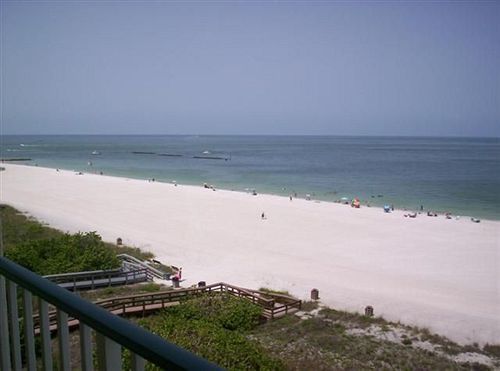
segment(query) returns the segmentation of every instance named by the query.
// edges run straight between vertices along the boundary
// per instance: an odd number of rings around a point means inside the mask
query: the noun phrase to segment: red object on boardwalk
[[[179,269],[175,275],[174,274],[174,278],[177,278],[175,279],[180,280],[182,276],[182,268],[179,268]]]

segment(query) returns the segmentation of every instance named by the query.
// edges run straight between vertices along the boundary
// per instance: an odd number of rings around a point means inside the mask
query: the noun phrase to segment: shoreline
[[[40,166],[31,164],[12,164],[14,165],[45,169],[65,171],[75,173],[80,173],[90,175],[96,175],[105,177],[118,178],[139,181],[144,181],[148,182],[152,179],[156,183],[182,186],[187,187],[204,188],[203,185],[192,183],[180,183],[175,180],[159,180],[155,178],[149,179],[102,173],[100,175],[98,170],[92,172],[87,169],[78,170],[72,169],[72,170],[60,168]],[[432,217],[445,217],[448,213],[454,221],[456,218],[470,221],[473,218],[477,220],[484,221],[500,222],[500,216],[496,219],[485,217],[477,217],[473,215],[460,215],[445,211],[434,209],[427,209],[419,210],[415,208],[404,207],[404,208],[395,207],[391,212],[401,212],[405,214],[415,213],[419,216],[428,217],[427,212],[438,214]],[[336,204],[344,206],[350,206],[351,198],[348,205],[343,204],[341,199],[332,200],[328,200],[321,198],[314,198],[315,194],[314,192],[310,194],[310,199],[307,199],[307,193],[301,194],[297,197],[293,197],[294,200],[302,200],[310,202]],[[392,206],[392,203],[377,203],[376,201],[382,197],[373,196],[369,199],[360,199],[361,203],[361,208],[366,209],[383,209],[384,205]],[[218,188],[214,186],[215,190],[222,191],[235,192],[245,194],[251,194],[251,190],[257,190],[256,188],[250,187],[243,189],[235,189],[222,187]],[[277,193],[258,192],[259,195],[278,197],[288,199],[290,195],[285,195]],[[370,205],[371,202],[376,202],[372,205]]]
[[[283,289],[302,299],[308,298],[311,288],[317,288],[323,303],[333,308],[361,312],[366,305],[373,305],[376,315],[383,315],[386,319],[429,328],[460,343],[500,343],[499,257],[499,221],[483,220],[477,224],[463,218],[459,220],[429,217],[403,218],[403,209],[386,214],[378,207],[356,209],[326,201],[289,200],[283,196],[263,194],[255,196],[238,191],[205,189],[201,186],[174,184],[86,173],[79,177],[71,171],[5,163],[6,170],[1,172],[1,201],[26,212],[58,229],[73,232],[95,230],[107,241],[113,242],[120,236],[126,244],[152,251],[162,261],[182,267],[189,285],[202,280],[209,282],[224,281],[245,287]],[[268,217],[261,221],[262,211]]]

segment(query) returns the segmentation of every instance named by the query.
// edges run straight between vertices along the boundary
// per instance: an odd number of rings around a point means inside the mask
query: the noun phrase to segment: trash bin
[[[366,306],[365,309],[365,316],[370,317],[372,317],[374,314],[374,310],[372,306]]]
[[[200,288],[202,287],[206,287],[206,282],[204,281],[199,281],[198,283],[198,287]]]
[[[173,289],[174,288],[178,288],[180,287],[179,283],[179,279],[176,277],[172,278]]]
[[[314,288],[314,289],[311,290],[311,300],[318,300],[319,298],[319,290]]]

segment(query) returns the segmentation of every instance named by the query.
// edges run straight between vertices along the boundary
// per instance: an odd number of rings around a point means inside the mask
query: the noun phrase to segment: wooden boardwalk
[[[93,303],[117,315],[124,316],[139,315],[144,316],[170,306],[177,305],[186,299],[198,297],[205,294],[216,294],[225,293],[249,301],[263,309],[263,316],[268,319],[274,319],[296,311],[301,308],[301,301],[285,295],[269,293],[246,289],[221,282],[203,287],[182,289],[152,293],[118,297],[95,302]],[[50,330],[52,332],[57,330],[57,317],[55,311],[50,311],[49,316]],[[78,319],[72,318],[68,318],[68,326],[72,329],[76,329],[79,325]],[[39,334],[39,315],[34,315],[35,330],[35,334]]]
[[[147,262],[126,254],[120,254],[116,256],[122,261],[122,267],[118,269],[90,271],[77,272],[49,275],[43,277],[70,291],[95,289],[103,287],[134,284],[140,282],[151,281],[155,278],[165,280],[170,279],[171,273],[165,272],[152,266]]]
[[[55,283],[61,287],[71,291],[82,290],[87,290],[110,286],[125,285],[148,281],[152,281],[153,277],[146,268],[143,268],[126,270],[122,268],[123,269],[105,270],[82,272],[78,272],[44,276],[43,277]]]

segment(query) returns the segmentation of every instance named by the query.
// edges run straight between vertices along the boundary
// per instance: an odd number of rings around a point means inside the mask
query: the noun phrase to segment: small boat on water
[[[101,155],[101,153],[99,151],[95,150],[94,151],[93,150],[91,154],[94,155]]]

